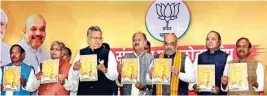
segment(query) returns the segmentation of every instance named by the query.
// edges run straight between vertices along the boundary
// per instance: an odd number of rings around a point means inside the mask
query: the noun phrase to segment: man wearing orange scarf
[[[68,73],[71,65],[68,60],[63,59],[64,54],[63,51],[65,48],[64,43],[58,41],[54,41],[51,45],[50,53],[53,60],[54,59],[60,59],[59,64],[59,82],[53,83],[41,84],[38,90],[39,90],[38,94],[41,95],[70,95],[70,92],[66,89],[68,89],[67,87],[71,84],[66,84],[69,82],[65,79],[67,79]],[[43,73],[41,72],[38,75]]]
[[[156,58],[168,58],[172,59],[171,74],[171,76],[170,85],[165,85],[157,84],[153,86],[153,94],[156,95],[188,95],[188,83],[196,82],[195,81],[196,79],[194,75],[195,75],[193,69],[192,64],[189,58],[189,57],[177,50],[178,44],[176,35],[172,33],[168,34],[167,34],[164,39],[164,52],[155,57]],[[152,65],[151,65],[149,71],[149,75],[151,79],[152,74],[154,69]]]

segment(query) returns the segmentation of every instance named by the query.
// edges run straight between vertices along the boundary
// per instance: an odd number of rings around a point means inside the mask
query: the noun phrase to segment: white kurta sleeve
[[[227,63],[225,66],[223,74],[223,76],[228,76],[228,68],[229,64]],[[221,89],[223,92],[227,92],[228,90],[228,83],[225,89],[223,88],[222,87],[222,82],[221,85]],[[228,57],[227,60],[228,62]],[[228,82],[229,82],[229,81],[228,80]]]
[[[73,69],[74,65],[74,64],[77,60],[78,62],[80,58],[80,54],[78,51],[77,55],[76,55],[72,65],[69,70],[68,79],[69,80],[65,80],[65,84],[63,85],[65,89],[69,91],[76,92],[78,89],[79,76],[80,72],[79,70],[75,70]]]
[[[31,69],[30,76],[29,74],[28,80],[26,84],[26,88],[25,89],[30,92],[34,92],[35,91],[39,88],[40,84],[40,83],[39,79],[38,81],[34,73],[33,69]],[[23,86],[22,88],[24,89]]]
[[[115,58],[115,54],[114,56],[113,52],[109,51],[108,62],[108,64],[107,73],[104,73],[107,78],[113,81],[119,78],[118,77],[119,74],[117,70],[117,62]]]
[[[233,57],[229,55],[228,55],[227,59],[226,64],[230,61],[233,60]]]
[[[189,83],[188,89],[190,90],[194,90],[193,86],[196,84],[197,84],[197,68],[198,64],[196,63],[193,64],[194,75],[196,79],[195,82],[191,83]]]
[[[196,78],[196,76],[194,76],[193,64],[192,63],[189,57],[187,56],[186,55],[185,62],[185,73],[181,72],[179,74],[179,78],[184,81],[188,83],[192,83],[195,82]]]
[[[65,79],[65,84],[63,85],[66,90],[74,92],[77,91],[78,87],[74,87],[77,86],[78,86],[78,81],[76,80],[69,80]]]
[[[146,82],[148,85],[152,85],[152,78],[150,78],[148,71],[146,74]],[[154,60],[152,60],[150,66],[149,64],[149,69],[151,69],[154,63]]]
[[[195,82],[191,83],[189,83],[188,89],[190,90],[194,90],[193,86],[196,84],[197,84],[197,72],[198,60],[198,56],[200,55],[197,55],[195,61],[194,59],[193,65],[194,75],[196,79]]]
[[[256,72],[257,78],[258,88],[254,87],[253,87],[256,92],[258,92],[263,91],[264,87],[264,68],[262,64],[262,63],[259,62],[257,67]]]

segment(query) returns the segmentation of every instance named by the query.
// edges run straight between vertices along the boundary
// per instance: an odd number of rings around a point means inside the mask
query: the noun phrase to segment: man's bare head
[[[164,38],[164,53],[167,55],[172,55],[176,52],[177,46],[178,45],[177,42],[177,37],[174,33],[171,33],[167,34]]]
[[[34,49],[40,48],[43,43],[45,39],[46,35],[46,22],[44,18],[44,17],[39,14],[35,14],[30,16],[26,19],[25,24],[25,30],[24,28],[25,39],[30,46]]]

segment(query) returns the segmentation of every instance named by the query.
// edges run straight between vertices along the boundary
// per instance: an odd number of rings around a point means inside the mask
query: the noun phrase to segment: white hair
[[[2,18],[1,21],[3,20],[4,23],[7,24],[8,22],[8,18],[3,9],[0,9],[1,13],[1,17],[4,16],[4,21]]]

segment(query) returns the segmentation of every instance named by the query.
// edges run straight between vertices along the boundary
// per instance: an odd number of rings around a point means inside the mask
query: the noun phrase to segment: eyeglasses
[[[90,39],[97,40],[102,40],[104,38],[100,37],[89,37]]]
[[[237,48],[240,49],[248,49],[250,47],[246,46],[237,45]]]
[[[51,48],[50,51],[54,51],[52,50],[59,51],[63,51],[61,49],[53,48]]]
[[[30,30],[34,32],[38,30],[41,32],[45,32],[46,30],[46,28],[44,27],[39,28],[35,27],[31,27]]]
[[[165,47],[166,46],[170,46],[168,45],[172,46],[176,46],[176,43],[174,42],[170,43],[164,42]]]

